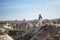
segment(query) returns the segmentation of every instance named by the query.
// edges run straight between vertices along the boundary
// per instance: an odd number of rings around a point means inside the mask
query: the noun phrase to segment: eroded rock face
[[[37,28],[33,28],[29,30],[28,29],[28,33],[27,31],[23,36],[17,37],[21,40],[51,40],[49,39],[59,40],[60,38],[60,37],[57,36],[58,32],[60,27],[52,26],[47,25]],[[21,37],[22,37],[22,38],[21,39]]]
[[[0,40],[15,40],[7,34],[0,34]]]
[[[40,31],[39,30],[37,34],[33,36],[30,40],[46,40],[50,37],[53,36],[51,37],[55,37],[57,33],[58,29],[59,28],[52,26],[54,27],[47,26],[43,27]]]

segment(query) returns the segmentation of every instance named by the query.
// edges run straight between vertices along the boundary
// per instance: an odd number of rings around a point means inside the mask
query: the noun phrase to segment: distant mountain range
[[[0,23],[22,23],[24,21],[22,20],[23,21],[17,20],[10,20],[6,21],[0,21]],[[56,22],[56,23],[60,23],[60,18],[55,18],[57,19],[43,19],[43,21],[52,20]],[[34,19],[36,20],[25,20],[25,22],[30,22],[33,23],[31,22],[36,23],[38,22],[38,19]]]

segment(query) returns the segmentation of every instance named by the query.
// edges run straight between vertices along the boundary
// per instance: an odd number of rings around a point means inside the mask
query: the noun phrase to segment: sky
[[[29,20],[38,19],[39,14],[41,14],[43,19],[49,19],[60,18],[60,0],[0,0],[0,20],[23,20],[24,19]]]

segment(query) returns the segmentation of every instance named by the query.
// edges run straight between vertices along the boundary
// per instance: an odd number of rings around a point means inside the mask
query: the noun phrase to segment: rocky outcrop
[[[49,39],[53,40],[52,39],[56,40],[60,40],[60,34],[57,33],[60,31],[59,29],[60,27],[58,26],[46,25],[42,26],[41,26],[37,28],[33,28],[29,30],[21,36],[16,39],[23,40],[51,40]]]

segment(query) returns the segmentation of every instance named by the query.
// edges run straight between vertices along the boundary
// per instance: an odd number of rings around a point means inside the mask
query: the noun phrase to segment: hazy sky
[[[43,18],[43,19],[47,19],[58,18],[60,17],[60,0],[0,0],[0,20],[14,20],[18,19],[16,20],[28,19],[26,20],[38,19],[38,15],[41,14]]]

